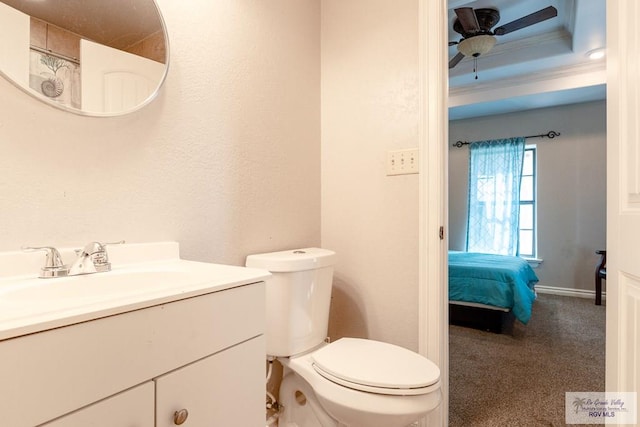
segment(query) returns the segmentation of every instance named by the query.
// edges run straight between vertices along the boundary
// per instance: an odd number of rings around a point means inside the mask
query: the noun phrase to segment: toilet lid
[[[440,378],[440,372],[438,367],[428,359],[407,349],[391,344],[371,340],[352,338],[342,338],[314,352],[312,356],[313,366],[319,374],[332,381],[350,388],[381,394],[404,395],[415,395],[427,393],[426,388],[438,382]]]

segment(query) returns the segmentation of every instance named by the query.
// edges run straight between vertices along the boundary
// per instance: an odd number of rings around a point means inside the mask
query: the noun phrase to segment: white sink
[[[30,265],[28,261],[12,262],[6,257],[27,256],[33,257],[33,254],[10,253],[0,254],[0,340],[138,309],[231,288],[249,278],[257,282],[269,276],[268,272],[256,269],[183,260],[179,258],[177,243],[164,243],[113,246],[108,249],[113,267],[110,272],[46,279],[36,277],[38,269],[34,269],[31,275],[20,274],[3,275],[2,265]]]
[[[9,305],[21,301],[50,303],[64,300],[75,301],[79,303],[104,300],[110,298],[125,298],[132,295],[169,288],[177,286],[187,280],[192,281],[188,273],[177,271],[133,271],[121,270],[98,274],[66,277],[57,279],[31,279],[17,282],[0,289],[0,304],[6,303]]]

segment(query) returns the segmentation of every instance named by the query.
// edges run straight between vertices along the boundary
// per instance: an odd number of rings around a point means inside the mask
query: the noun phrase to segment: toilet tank
[[[246,258],[246,266],[268,270],[273,274],[266,282],[266,338],[267,356],[292,356],[306,351],[320,344],[327,336],[328,323],[335,253],[329,250],[317,248],[299,249],[251,255]]]

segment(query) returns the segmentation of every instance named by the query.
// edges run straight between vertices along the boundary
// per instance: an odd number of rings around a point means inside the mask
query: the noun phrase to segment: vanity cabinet
[[[255,378],[263,378],[265,373],[264,357],[257,364],[255,355],[264,352],[264,341],[262,337],[258,337],[165,375],[156,379],[156,427],[171,427],[176,425],[175,420],[176,413],[185,410],[187,414],[184,426],[213,426],[240,427],[259,426],[264,424],[264,381],[256,382]],[[259,407],[260,411],[250,410]]]
[[[175,426],[174,414],[184,409],[188,412],[184,426],[209,426],[242,427],[263,425],[264,421],[264,281],[252,283],[241,283],[218,291],[102,317],[93,320],[0,341],[2,360],[0,367],[0,411],[3,415],[2,425],[14,427],[32,427],[42,425],[49,427],[126,427]]]

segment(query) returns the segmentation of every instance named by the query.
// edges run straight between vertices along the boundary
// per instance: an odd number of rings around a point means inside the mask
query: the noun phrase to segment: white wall
[[[92,118],[77,116],[51,108],[22,93],[5,80],[0,80],[0,201],[0,250],[16,250],[24,245],[80,246],[91,240],[125,240],[130,242],[176,240],[181,244],[183,258],[241,264],[248,253],[320,244],[320,56],[319,33],[320,7],[317,1],[281,0],[258,2],[247,0],[191,0],[187,8],[181,1],[157,0],[169,28],[171,61],[169,75],[158,99],[141,111],[119,118]]]
[[[386,177],[385,163],[388,150],[417,147],[418,123],[418,2],[414,0],[391,1],[385,0],[323,0],[321,32],[322,44],[322,245],[336,251],[339,259],[335,274],[330,333],[333,339],[343,336],[360,336],[394,343],[416,350],[418,345],[418,175]]]
[[[593,252],[606,248],[606,101],[593,102],[475,119],[452,121],[449,128],[450,144],[458,140],[470,141],[544,133],[552,129],[562,134],[554,139],[529,139],[527,143],[536,143],[538,148],[538,205],[539,255],[544,261],[536,271],[540,279],[540,285],[555,287],[594,290],[594,273],[599,257]],[[449,201],[450,249],[464,250],[466,227],[468,167],[468,148],[449,148]]]

